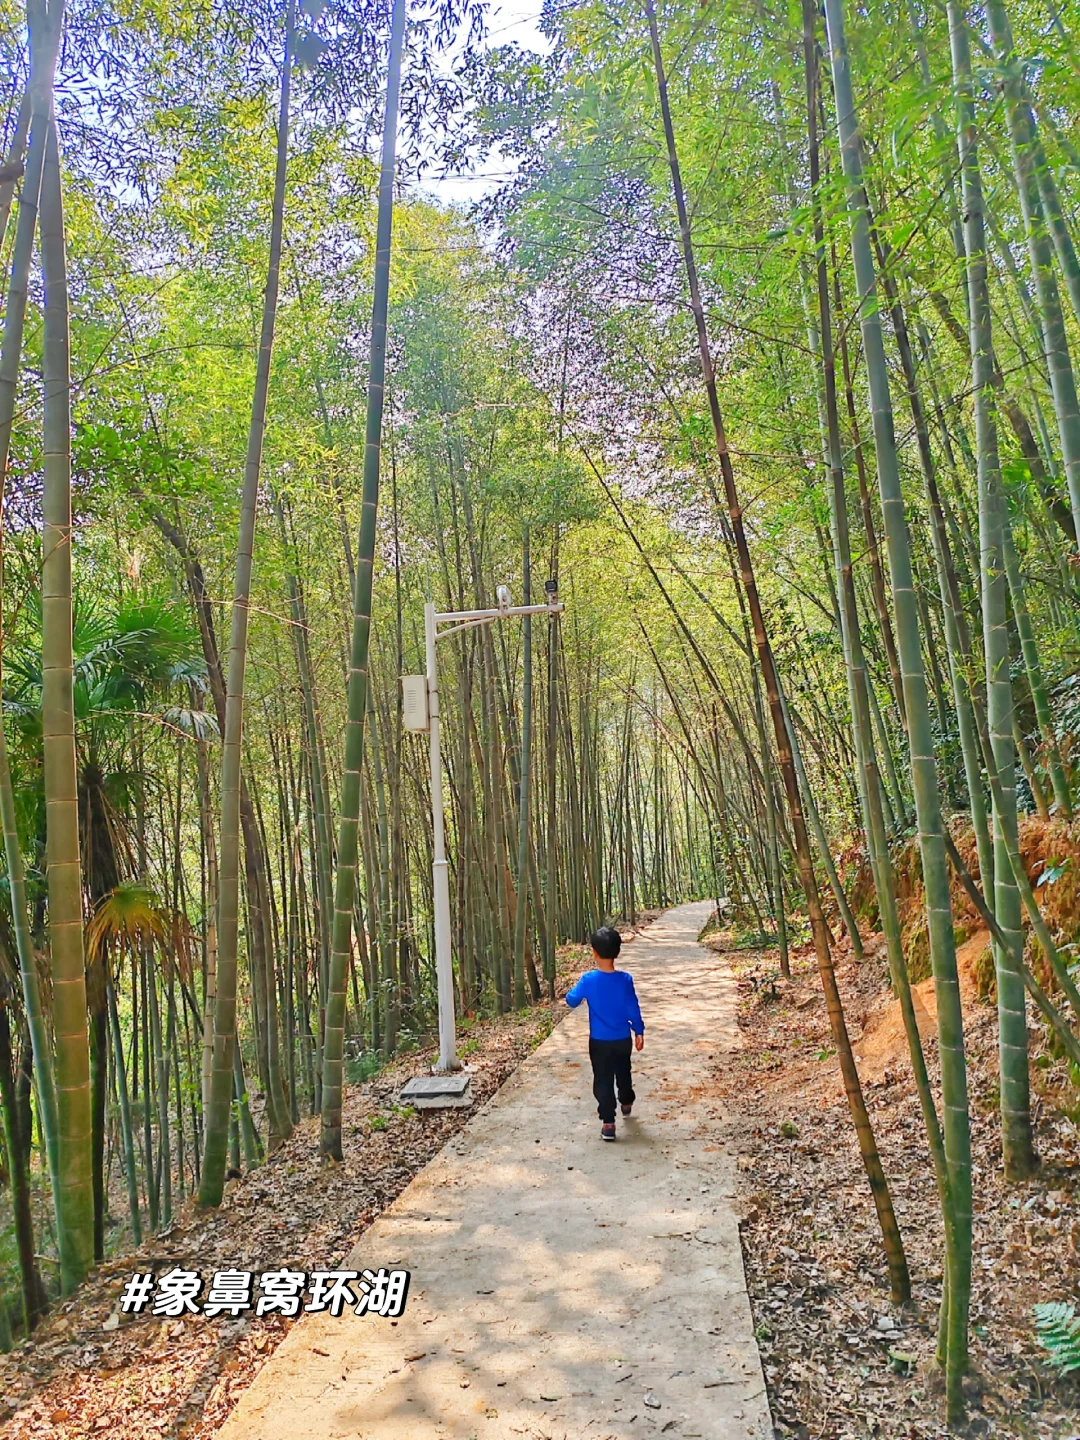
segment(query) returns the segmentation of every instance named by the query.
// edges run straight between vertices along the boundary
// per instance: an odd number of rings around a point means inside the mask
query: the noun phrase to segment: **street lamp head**
[[[512,600],[511,591],[507,585],[499,585],[497,588],[497,601],[499,609],[505,611],[511,606]]]

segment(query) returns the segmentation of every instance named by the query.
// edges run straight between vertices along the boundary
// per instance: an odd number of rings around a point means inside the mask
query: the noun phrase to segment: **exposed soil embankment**
[[[855,1051],[863,1081],[880,1082],[887,1073],[909,1063],[908,1044],[899,1003],[887,987],[868,1012]],[[979,1013],[972,1008],[985,984],[984,978],[990,937],[987,929],[979,929],[956,948],[962,1003],[969,1020]],[[936,1036],[937,1004],[933,978],[927,978],[912,986],[913,1006],[920,1035],[925,1043]],[[875,956],[883,953],[875,943],[870,952]]]

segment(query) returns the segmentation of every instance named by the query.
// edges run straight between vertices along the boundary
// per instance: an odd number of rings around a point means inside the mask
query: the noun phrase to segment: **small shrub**
[[[769,934],[756,930],[751,931],[743,931],[736,935],[731,948],[736,951],[754,951],[767,950],[775,947],[778,943],[778,936],[774,934]]]
[[[1063,1376],[1080,1370],[1080,1319],[1073,1305],[1060,1302],[1049,1302],[1035,1305],[1033,1309],[1037,1338],[1048,1353],[1051,1365]]]
[[[987,943],[975,962],[973,969],[976,991],[980,999],[988,1003],[996,1002],[996,973],[992,946]]]
[[[902,936],[910,983],[914,985],[928,978],[931,973],[929,934],[924,914],[918,915],[912,924],[905,928]]]
[[[383,1058],[378,1051],[367,1049],[357,1049],[352,1056],[346,1055],[345,1065],[346,1077],[349,1083],[363,1083],[379,1072],[384,1062]]]

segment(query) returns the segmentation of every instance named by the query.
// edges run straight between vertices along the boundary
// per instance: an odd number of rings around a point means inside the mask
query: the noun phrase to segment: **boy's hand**
[[[644,1042],[644,1035],[639,1033],[635,1034],[634,1041],[635,1050],[640,1052],[643,1048]]]

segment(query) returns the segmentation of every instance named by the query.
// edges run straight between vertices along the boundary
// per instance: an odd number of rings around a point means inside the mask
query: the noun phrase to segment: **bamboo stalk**
[[[60,1208],[57,1225],[62,1232],[61,1279],[65,1294],[77,1287],[94,1261],[94,1216],[90,1063],[83,942],[82,883],[74,725],[71,585],[73,532],[71,502],[70,358],[66,250],[57,128],[53,119],[48,132],[42,176],[39,225],[45,293],[42,584],[42,718],[47,847],[46,853],[59,1135]]]
[[[270,243],[255,385],[245,464],[234,588],[227,682],[222,739],[220,877],[217,984],[213,1066],[206,1123],[199,1200],[203,1206],[219,1206],[223,1192],[229,1134],[230,1103],[235,1071],[237,962],[239,915],[239,855],[241,815],[241,764],[244,693],[253,556],[282,247],[289,130],[289,108],[292,60],[293,0],[287,0]],[[272,1122],[283,1123],[277,1113],[277,1095],[268,1094]],[[252,894],[249,879],[249,904],[258,904],[258,891]]]
[[[900,1234],[853,1057],[832,962],[827,929],[815,877],[801,799],[772,651],[769,643],[743,523],[743,515],[720,409],[676,148],[659,36],[651,0],[647,0],[646,11],[674,194],[679,217],[683,254],[699,345],[700,357],[731,526],[776,740],[777,756],[786,791],[799,871],[807,903],[817,958],[846,1094],[883,1237],[892,1291],[897,1301],[904,1303],[910,1298],[910,1280]]]
[[[939,1041],[942,1069],[944,1146],[950,1164],[946,1223],[948,1311],[942,1328],[947,1338],[946,1370],[948,1414],[951,1422],[963,1414],[962,1378],[966,1363],[971,1254],[971,1169],[963,1027],[941,813],[909,541],[905,517],[862,171],[861,141],[855,109],[842,0],[826,0],[826,23],[847,204],[852,230],[852,253],[860,304],[860,324],[869,387],[880,494],[896,620],[925,891],[932,966],[937,997]]]
[[[345,995],[356,894],[361,770],[368,699],[368,663],[377,525],[392,231],[397,119],[406,14],[405,0],[393,0],[379,190],[362,497],[347,690],[347,718],[341,788],[332,940],[322,1069],[321,1152],[340,1161],[343,1157],[341,1144]]]

